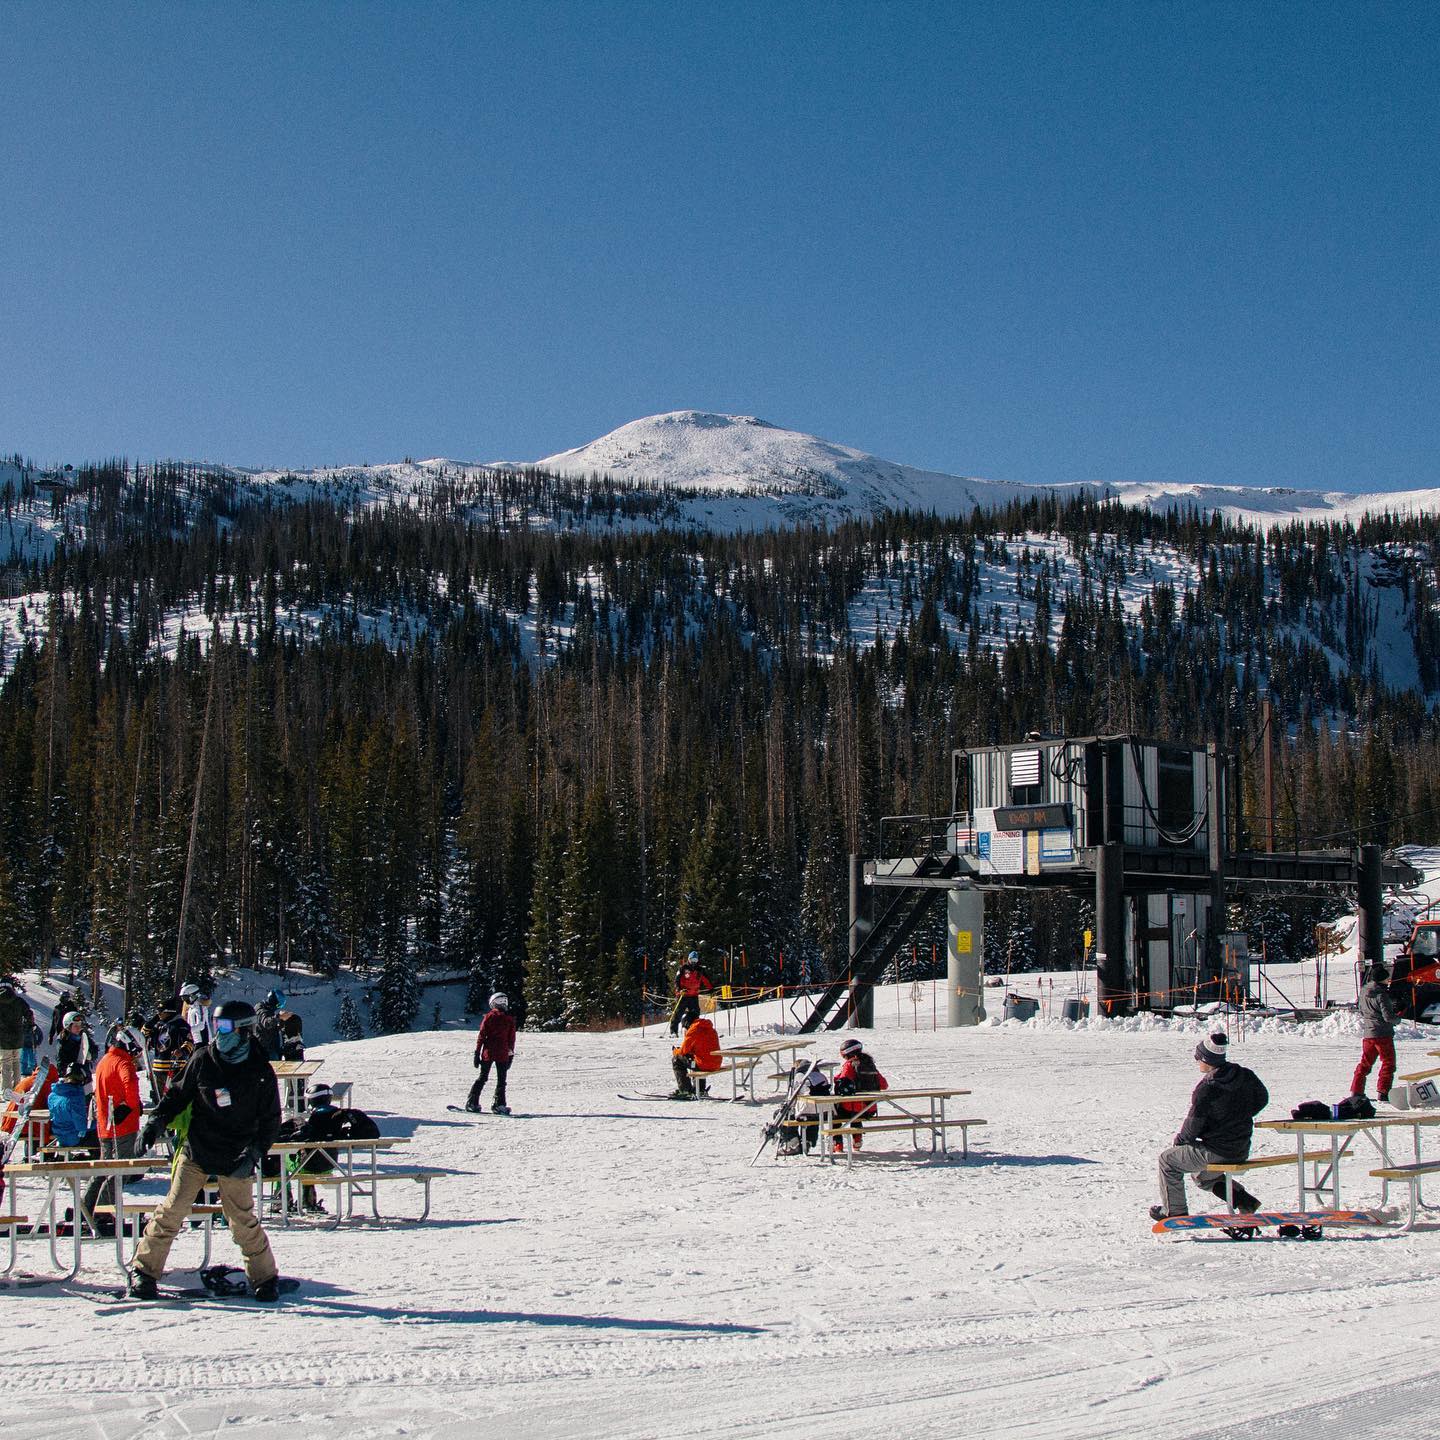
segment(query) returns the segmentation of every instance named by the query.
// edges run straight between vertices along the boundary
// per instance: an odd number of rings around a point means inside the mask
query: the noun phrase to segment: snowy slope
[[[103,1256],[66,1288],[0,1294],[7,1343],[0,1366],[0,1429],[33,1440],[240,1433],[261,1437],[665,1437],[697,1431],[728,1437],[1000,1437],[1011,1440],[1192,1437],[1268,1433],[1293,1406],[1324,1406],[1346,1437],[1429,1434],[1431,1394],[1414,1382],[1434,1376],[1436,1228],[1405,1236],[1348,1232],[1314,1245],[1154,1240],[1143,1212],[1153,1199],[1153,1155],[1171,1139],[1194,1078],[1195,1023],[1007,1024],[957,1031],[927,1029],[932,996],[913,1006],[907,990],[879,996],[873,1049],[892,1083],[966,1085],[965,1112],[990,1121],[969,1164],[872,1152],[851,1171],[810,1160],[748,1166],[765,1111],[742,1105],[625,1104],[615,1092],[665,1087],[669,1041],[661,1033],[522,1035],[510,1091],[516,1118],[469,1120],[445,1109],[471,1081],[469,1031],[440,1031],[323,1048],[326,1079],[347,1078],[386,1132],[410,1136],[406,1158],[462,1172],[439,1186],[430,1226],[273,1231],[281,1269],[306,1278],[305,1294],[270,1314],[236,1308],[105,1314],[95,1299],[116,1281]],[[1304,1099],[1343,1094],[1359,1042],[1338,1023],[1298,1030],[1271,1022],[1235,1040],[1238,1058],[1263,1074],[1277,1115]],[[1255,1187],[1268,1202],[1290,1200],[1288,1173]],[[1421,1063],[1426,1041],[1403,1036],[1401,1064]],[[199,1257],[195,1237],[181,1237],[173,1256],[180,1267]],[[1369,1192],[1356,1163],[1356,1197]]]
[[[952,1440],[980,1435],[1005,1440],[1234,1440],[1302,1434],[1360,1440],[1433,1435],[1433,1383],[1440,1378],[1434,1293],[1440,1230],[1432,1220],[1413,1233],[1335,1231],[1320,1244],[1152,1238],[1144,1209],[1154,1200],[1154,1154],[1170,1141],[1196,1077],[1191,1051],[1208,1020],[1013,1021],[960,1030],[933,1028],[944,994],[928,983],[879,991],[872,1049],[892,1084],[966,1086],[963,1113],[987,1119],[968,1164],[869,1149],[852,1171],[811,1159],[749,1165],[766,1107],[620,1102],[615,1092],[668,1089],[669,1038],[657,1028],[609,1034],[522,1034],[510,1085],[516,1117],[468,1119],[446,1109],[471,1083],[468,1026],[317,1048],[326,1080],[347,1079],[385,1133],[409,1137],[406,1162],[450,1166],[428,1225],[271,1229],[281,1270],[304,1278],[304,1292],[276,1309],[105,1310],[97,1300],[118,1281],[99,1248],[76,1284],[0,1295],[7,1344],[0,1356],[0,1432],[38,1440],[243,1434],[256,1440],[406,1437],[638,1440],[702,1432],[736,1440]],[[1233,1029],[1234,1054],[1267,1082],[1274,1118],[1306,1099],[1339,1099],[1360,1048],[1354,1015],[1342,1011],[1313,1026],[1261,1019]],[[1397,1037],[1402,1070],[1422,1067],[1437,1031],[1405,1024]],[[783,1019],[777,1005],[721,1017],[735,1039]],[[1375,1199],[1364,1154],[1348,1162],[1346,1198]],[[1289,1170],[1252,1185],[1266,1203],[1291,1203]],[[1429,872],[1425,894],[1440,890],[1440,852],[1407,852]],[[173,1254],[178,1268],[198,1260],[197,1238],[182,1235]],[[823,1036],[817,1053],[832,1059],[838,1037]]]

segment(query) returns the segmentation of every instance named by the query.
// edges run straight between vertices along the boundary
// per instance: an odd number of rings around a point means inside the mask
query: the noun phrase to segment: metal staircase
[[[850,1020],[855,997],[866,986],[877,984],[903,945],[912,937],[933,906],[947,893],[943,888],[895,889],[882,914],[864,937],[851,960],[849,974],[830,983],[817,999],[812,1011],[800,1027],[800,1033],[812,1033],[822,1028],[836,1030]],[[919,860],[914,874],[921,878],[947,878],[958,873],[961,864],[955,854],[929,854]]]

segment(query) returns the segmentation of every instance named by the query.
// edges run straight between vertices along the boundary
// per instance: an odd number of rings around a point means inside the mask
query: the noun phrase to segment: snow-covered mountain
[[[741,515],[751,524],[872,514],[885,509],[910,509],[952,517],[1037,497],[1086,493],[1156,510],[1195,508],[1264,527],[1293,520],[1357,519],[1368,512],[1433,513],[1440,509],[1440,489],[1370,494],[1225,485],[1085,482],[1048,486],[957,476],[903,465],[755,418],[685,410],[635,420],[588,444],[544,458],[535,463],[546,471],[581,478],[600,476],[637,484],[664,484],[685,495],[680,504],[696,521],[730,529]]]

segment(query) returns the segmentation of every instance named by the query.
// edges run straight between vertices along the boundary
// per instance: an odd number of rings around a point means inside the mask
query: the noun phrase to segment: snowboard
[[[102,1299],[103,1313],[116,1314],[170,1303],[191,1304],[211,1302],[251,1305],[261,1309],[272,1309],[277,1302],[257,1301],[239,1270],[231,1274],[229,1267],[220,1264],[201,1272],[202,1285],[194,1287],[161,1287],[155,1300],[145,1300],[132,1297],[127,1290],[114,1291]],[[280,1277],[278,1284],[281,1297],[295,1293],[300,1289],[301,1281],[291,1277]]]
[[[497,1111],[483,1107],[478,1110],[467,1110],[464,1106],[448,1104],[446,1108],[450,1111],[477,1116],[487,1113],[504,1117],[510,1117],[513,1113],[509,1107]]]
[[[1323,1227],[1342,1225],[1374,1226],[1385,1224],[1384,1217],[1375,1211],[1339,1209],[1317,1211],[1275,1212],[1259,1211],[1247,1214],[1216,1212],[1207,1214],[1174,1216],[1152,1223],[1152,1234],[1171,1234],[1220,1230],[1236,1238],[1253,1238],[1261,1228],[1276,1227],[1284,1238],[1319,1238]]]

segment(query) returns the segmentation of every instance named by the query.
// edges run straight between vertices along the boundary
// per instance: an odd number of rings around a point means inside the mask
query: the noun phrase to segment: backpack
[[[1364,1094],[1353,1094],[1346,1097],[1331,1108],[1334,1120],[1370,1119],[1374,1117],[1376,1113],[1373,1103]]]
[[[1302,1103],[1291,1111],[1291,1118],[1298,1121],[1313,1120],[1329,1120],[1333,1117],[1331,1107],[1322,1102],[1310,1100]]]

